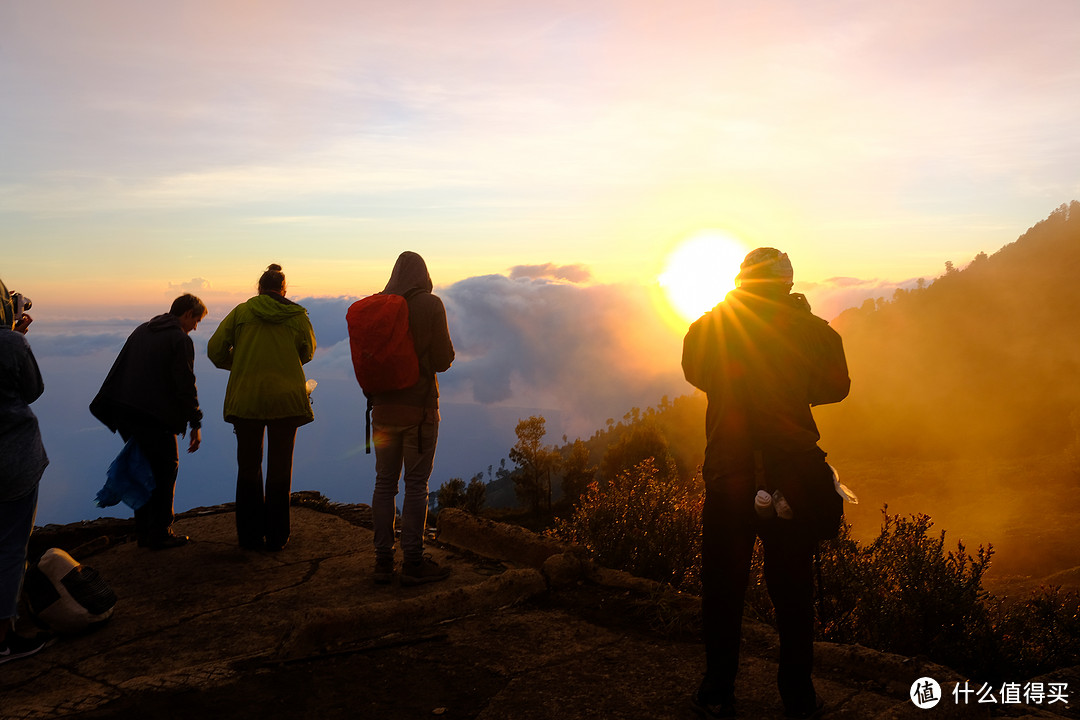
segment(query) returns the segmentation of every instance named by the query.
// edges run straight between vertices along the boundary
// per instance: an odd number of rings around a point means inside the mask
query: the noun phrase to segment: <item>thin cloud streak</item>
[[[537,279],[550,278],[556,280],[563,280],[574,283],[581,283],[589,281],[592,276],[591,271],[581,264],[556,266],[553,262],[540,265],[522,265],[511,268],[509,275],[511,280],[524,279]]]

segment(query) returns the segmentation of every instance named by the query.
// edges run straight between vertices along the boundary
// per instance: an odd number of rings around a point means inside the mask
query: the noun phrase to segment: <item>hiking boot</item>
[[[153,550],[159,550],[175,548],[185,545],[189,542],[190,538],[186,535],[180,535],[174,534],[171,530],[163,535],[159,536],[148,541],[146,546]]]
[[[32,655],[36,653],[51,643],[51,638],[48,634],[40,633],[33,638],[25,638],[9,630],[4,640],[0,642],[0,664]]]
[[[287,538],[283,541],[273,541],[267,537],[264,548],[267,552],[279,552],[285,549],[289,542],[289,538]]]
[[[392,581],[395,571],[394,566],[394,562],[392,558],[382,559],[376,558],[373,576],[374,582],[380,584],[388,584]]]
[[[802,707],[792,708],[785,708],[785,718],[795,718],[807,720],[821,717],[825,708],[824,703],[820,698],[816,698],[813,702]]]
[[[699,689],[691,696],[691,709],[701,717],[710,720],[717,718],[733,718],[737,716],[734,697],[719,701],[715,701],[711,698],[707,698],[705,694]]]
[[[407,561],[402,564],[401,585],[410,586],[445,580],[451,572],[449,567],[441,567],[426,554],[420,561]]]

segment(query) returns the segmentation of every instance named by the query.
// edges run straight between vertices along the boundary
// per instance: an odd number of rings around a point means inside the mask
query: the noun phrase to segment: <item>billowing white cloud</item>
[[[585,435],[601,427],[607,417],[621,417],[630,407],[654,405],[663,396],[689,392],[679,368],[681,335],[665,324],[645,288],[634,285],[582,285],[551,280],[551,275],[587,278],[590,270],[582,265],[560,267],[536,266],[535,277],[493,275],[469,278],[436,290],[446,307],[449,327],[457,357],[451,369],[439,377],[443,401],[544,409],[559,414],[568,432]],[[308,369],[310,377],[352,378],[344,314],[354,297],[300,298],[312,321],[321,350]]]
[[[653,405],[663,396],[690,390],[682,379],[679,361],[681,337],[664,324],[643,287],[630,285],[576,285],[537,279],[493,275],[466,279],[442,290],[458,358],[443,382],[444,393],[455,400],[559,409],[571,434],[586,434],[602,426],[607,416],[621,417],[631,406]]]

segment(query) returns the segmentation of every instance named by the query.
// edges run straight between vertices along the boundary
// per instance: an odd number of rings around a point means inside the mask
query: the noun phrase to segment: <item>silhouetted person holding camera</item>
[[[155,487],[146,503],[134,511],[138,546],[154,549],[174,548],[187,544],[189,537],[172,532],[174,517],[174,494],[179,462],[177,435],[183,436],[190,427],[188,452],[193,453],[200,448],[202,412],[199,406],[194,369],[194,347],[189,335],[207,314],[206,305],[193,294],[184,294],[174,300],[168,313],[157,316],[137,327],[129,336],[90,407],[91,413],[111,430],[119,433],[125,441],[133,440],[148,462],[153,475]]]
[[[760,248],[746,255],[737,278],[738,286],[722,302],[691,325],[684,341],[682,364],[687,381],[707,393],[706,450],[702,473],[706,487],[702,534],[702,586],[706,673],[692,700],[694,711],[706,718],[735,717],[735,681],[738,668],[744,600],[756,537],[762,538],[766,584],[774,606],[780,639],[778,684],[786,715],[801,718],[817,716],[822,708],[812,682],[814,611],[812,565],[817,542],[839,526],[841,501],[833,488],[833,474],[817,444],[820,437],[809,406],[841,401],[851,386],[841,340],[825,321],[813,315],[804,296],[790,293],[794,273],[787,255],[772,248]]]
[[[287,545],[291,532],[290,501],[293,454],[297,427],[313,421],[314,417],[302,365],[310,361],[316,348],[316,338],[305,308],[286,297],[287,284],[281,266],[272,263],[258,280],[258,294],[233,309],[220,324],[208,343],[208,356],[215,366],[230,371],[224,404],[224,419],[233,425],[237,444],[237,480],[235,513],[239,545],[245,549],[279,551]],[[263,436],[267,440],[265,486],[263,471]]]
[[[22,311],[30,302],[23,296],[11,293],[0,280],[0,663],[32,655],[46,646],[48,636],[37,634],[33,637],[26,637],[16,632],[15,623],[18,613],[18,601],[26,568],[27,550],[36,514],[39,482],[48,461],[43,445],[37,419],[29,405],[42,395],[44,387],[38,365],[25,336],[32,319]]]

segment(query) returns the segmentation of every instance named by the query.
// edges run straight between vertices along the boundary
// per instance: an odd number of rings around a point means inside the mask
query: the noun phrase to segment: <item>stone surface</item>
[[[186,547],[158,552],[140,549],[105,526],[73,535],[69,547],[99,548],[81,561],[99,571],[121,598],[113,618],[94,633],[62,638],[38,655],[0,666],[0,718],[318,718],[474,718],[478,719],[691,718],[687,699],[699,680],[704,658],[692,615],[697,599],[671,593],[638,578],[578,563],[553,552],[515,554],[516,562],[431,543],[433,559],[453,569],[449,580],[421,587],[374,584],[372,538],[362,512],[293,507],[293,541],[280,553],[250,552],[236,547],[232,513],[209,509],[182,516],[176,527],[193,538]],[[906,698],[912,675],[950,671],[860,648],[819,644],[816,683],[834,718],[988,717],[984,707],[918,710]],[[769,627],[747,621],[738,691],[743,717],[782,718],[775,688],[777,637]],[[491,523],[459,523],[454,548],[478,546],[468,533],[485,534],[488,547],[507,548],[523,539],[522,530]],[[1065,717],[1070,709],[1059,706],[1007,708],[1002,717]],[[55,528],[39,538],[60,542],[65,534]],[[692,619],[682,626],[672,617]]]
[[[440,511],[438,516],[439,540],[448,545],[486,557],[502,561],[540,568],[548,557],[570,551],[571,547],[550,538],[541,536],[519,527],[499,523],[467,513],[459,509],[452,508]]]

